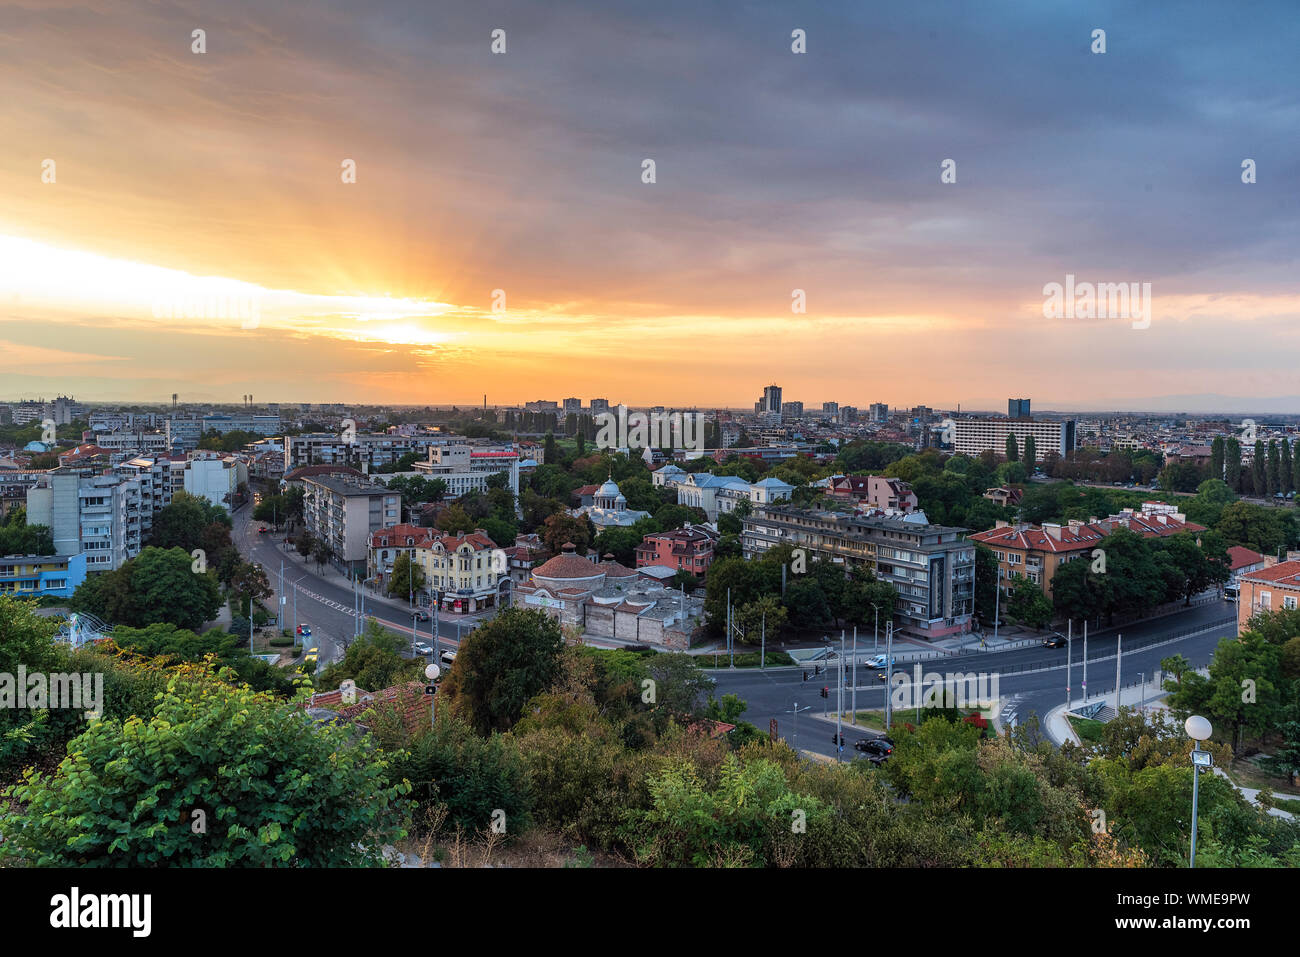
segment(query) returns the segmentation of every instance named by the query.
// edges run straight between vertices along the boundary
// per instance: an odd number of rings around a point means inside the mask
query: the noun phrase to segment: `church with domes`
[[[630,527],[642,519],[649,517],[650,513],[645,511],[628,509],[626,499],[611,476],[593,494],[593,504],[572,510],[574,516],[587,516],[598,530],[613,527]]]

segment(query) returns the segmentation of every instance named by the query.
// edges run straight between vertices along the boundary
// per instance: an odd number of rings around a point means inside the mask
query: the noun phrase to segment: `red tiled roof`
[[[1230,569],[1234,571],[1264,561],[1264,555],[1241,546],[1232,546],[1227,550],[1230,563]]]
[[[1126,527],[1145,538],[1170,536],[1182,532],[1204,532],[1206,527],[1190,522],[1181,522],[1168,516],[1163,523],[1157,517],[1134,514],[1130,516],[1114,517],[1102,521],[1071,526],[1061,525],[1059,541],[1041,527],[1025,526],[1007,526],[972,534],[969,538],[987,545],[1057,553],[1085,549],[1120,527]]]
[[[575,554],[562,554],[553,557],[537,568],[533,572],[534,577],[557,579],[580,579],[596,577],[602,573],[603,569],[599,566]]]
[[[1243,575],[1241,580],[1259,581],[1294,587],[1300,587],[1300,561],[1287,561]]]

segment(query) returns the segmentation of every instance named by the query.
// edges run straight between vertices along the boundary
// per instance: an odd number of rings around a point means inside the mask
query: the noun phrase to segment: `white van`
[[[449,666],[453,664],[456,658],[456,651],[449,650],[442,653],[441,657],[441,661],[445,664]]]
[[[1224,600],[1237,603],[1239,595],[1239,585],[1236,583],[1229,583],[1224,586]]]

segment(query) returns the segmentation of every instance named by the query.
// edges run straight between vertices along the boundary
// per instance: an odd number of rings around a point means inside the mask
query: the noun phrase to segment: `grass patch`
[[[737,668],[756,668],[760,666],[760,652],[748,652],[735,654],[734,663]],[[794,660],[785,652],[779,651],[767,651],[765,658],[765,665],[769,667],[795,664]],[[732,662],[731,656],[724,652],[719,652],[715,655],[704,655],[696,656],[706,662],[712,662],[716,657],[716,663],[710,666],[719,668],[728,667]]]
[[[1099,743],[1102,739],[1102,731],[1105,723],[1090,719],[1070,716],[1067,719],[1075,733],[1082,742]]]

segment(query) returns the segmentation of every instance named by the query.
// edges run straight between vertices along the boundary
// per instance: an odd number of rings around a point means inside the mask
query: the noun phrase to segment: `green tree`
[[[1225,444],[1222,436],[1216,436],[1211,442],[1211,455],[1210,474],[1212,480],[1223,480],[1225,472]]]
[[[519,718],[528,700],[548,688],[558,675],[560,654],[563,648],[563,637],[558,623],[540,611],[512,607],[504,610],[469,634],[461,644],[455,664],[442,685],[444,693],[451,699],[453,711],[467,720],[480,733],[508,730]]]
[[[1233,491],[1239,494],[1243,492],[1242,485],[1242,465],[1240,443],[1236,438],[1229,437],[1225,441],[1224,481]]]
[[[1026,476],[1032,476],[1037,464],[1036,444],[1033,436],[1029,435],[1025,440],[1022,463],[1025,468]]]
[[[408,552],[401,552],[396,556],[387,584],[388,595],[409,597],[419,593],[425,583],[425,575],[422,567],[418,562],[414,562]]]
[[[1008,463],[1017,462],[1019,459],[1018,447],[1016,437],[1014,433],[1008,435],[1005,446],[1006,460]]]
[[[423,679],[424,659],[403,657],[402,653],[410,648],[410,642],[404,636],[383,627],[376,621],[369,620],[361,637],[348,644],[342,659],[329,665],[319,676],[317,684],[322,690],[336,689],[344,679],[352,679],[360,689],[379,691],[406,682]]]
[[[1006,603],[1007,612],[1009,616],[1020,624],[1035,628],[1043,628],[1052,620],[1052,603],[1043,592],[1040,586],[1023,576],[1016,576],[1012,584]]]
[[[787,620],[787,612],[777,596],[768,595],[745,604],[736,609],[735,615],[736,623],[740,630],[739,640],[747,644],[757,645],[764,633],[770,641],[777,636]]]
[[[0,854],[11,866],[104,867],[204,866],[208,867],[355,866],[380,864],[382,846],[402,839],[405,785],[387,784],[385,756],[373,749],[356,746],[352,728],[310,724],[297,709],[276,703],[273,698],[215,680],[177,677],[169,685],[153,716],[96,720],[68,747],[68,754],[51,775],[29,768],[21,784],[5,793],[17,808],[0,819]]]

